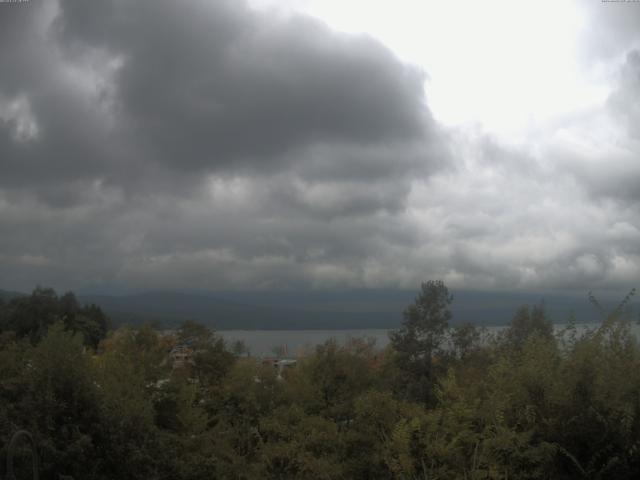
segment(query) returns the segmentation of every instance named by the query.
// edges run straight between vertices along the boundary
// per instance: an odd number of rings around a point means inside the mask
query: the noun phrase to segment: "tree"
[[[80,308],[74,320],[72,331],[77,331],[83,334],[85,344],[95,349],[97,348],[100,341],[106,338],[109,326],[109,321],[107,317],[103,312],[100,307],[94,304],[90,304]]]
[[[10,300],[6,307],[6,312],[3,324],[0,328],[5,331],[14,331],[16,338],[29,338],[32,344],[36,344],[46,335],[48,328],[56,322],[59,318],[59,311],[60,307],[58,297],[53,289],[39,286],[35,288],[30,296],[18,297]]]
[[[290,380],[292,384],[302,387],[299,383],[308,382],[314,397],[318,402],[317,411],[339,423],[348,423],[353,417],[353,406],[354,400],[357,396],[373,386],[373,379],[370,354],[365,350],[350,350],[350,346],[344,347],[339,346],[335,339],[331,339],[316,347],[315,354],[307,358],[296,368],[298,375]]]
[[[531,307],[530,309],[529,305],[523,305],[518,309],[505,333],[505,337],[508,345],[516,350],[521,350],[528,337],[535,334],[545,339],[550,340],[553,336],[553,324],[546,316],[543,304]]]
[[[450,308],[453,298],[445,284],[439,280],[433,280],[422,284],[420,294],[416,297],[415,302],[404,311],[404,320],[402,328],[390,334],[391,343],[395,351],[395,362],[401,374],[398,379],[402,384],[398,387],[406,392],[409,398],[428,403],[433,399],[433,391],[432,386],[434,378],[434,359],[440,352],[451,315]]]
[[[49,327],[47,335],[38,344],[29,351],[25,361],[23,376],[27,383],[27,389],[18,401],[18,406],[23,410],[22,415],[17,415],[14,421],[18,421],[36,436],[41,454],[43,478],[53,478],[53,472],[68,473],[79,479],[84,473],[90,458],[94,459],[98,457],[98,451],[92,437],[95,426],[100,423],[99,400],[100,391],[92,375],[89,356],[85,354],[81,337],[65,330],[62,322],[57,322]]]
[[[455,354],[458,359],[463,359],[478,349],[481,344],[481,331],[474,325],[470,323],[465,323],[465,324],[454,327],[451,332],[451,345]]]
[[[206,347],[215,339],[214,332],[206,326],[193,320],[184,320],[176,331],[178,341],[183,344],[188,344],[195,348]]]
[[[108,328],[108,318],[98,306],[94,305],[80,306],[73,292],[67,292],[59,298],[54,290],[50,288],[36,287],[30,296],[13,298],[4,308],[0,308],[0,332],[6,333],[11,332],[17,338],[23,338],[28,337],[33,344],[37,344],[46,334],[49,328],[57,321],[61,321],[65,329],[74,333],[79,332],[83,336],[85,345],[96,348],[101,340],[105,338]]]
[[[183,322],[177,331],[177,343],[192,349],[193,366],[189,369],[192,377],[197,379],[201,388],[206,389],[213,386],[217,386],[234,364],[236,357],[232,352],[228,351],[223,338],[204,325],[192,320],[188,320]]]

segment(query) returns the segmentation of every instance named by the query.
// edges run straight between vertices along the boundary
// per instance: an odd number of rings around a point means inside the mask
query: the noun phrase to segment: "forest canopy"
[[[97,306],[80,306],[71,292],[61,296],[49,289],[37,288],[31,296],[9,300],[0,305],[0,445],[5,447],[15,430],[28,429],[38,442],[43,479],[71,474],[76,479],[406,479],[429,478],[452,479],[631,479],[640,474],[640,349],[624,307],[616,310],[591,330],[571,323],[555,331],[542,306],[524,306],[514,313],[511,325],[494,336],[472,325],[450,327],[452,296],[442,281],[424,282],[414,302],[404,311],[402,328],[392,333],[390,345],[382,350],[366,339],[354,339],[343,345],[329,340],[285,369],[246,354],[239,346],[227,345],[217,333],[195,322],[184,322],[176,332],[161,332],[148,325],[108,330],[108,320]]]

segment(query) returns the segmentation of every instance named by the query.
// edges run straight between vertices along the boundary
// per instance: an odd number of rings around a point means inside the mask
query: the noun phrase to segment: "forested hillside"
[[[44,479],[61,473],[79,479],[506,479],[633,479],[640,475],[640,350],[623,305],[610,314],[594,330],[578,331],[572,323],[560,334],[555,334],[542,306],[521,306],[502,335],[490,336],[470,325],[450,327],[452,298],[443,282],[427,282],[404,312],[402,327],[391,334],[391,345],[382,351],[363,339],[341,346],[329,341],[284,370],[243,354],[240,346],[228,346],[209,328],[187,321],[172,336],[162,335],[149,326],[103,331],[104,316],[90,307],[78,307],[70,294],[59,297],[51,290],[39,289],[32,296],[2,303],[0,322],[0,447],[18,428],[32,431],[39,445]]]

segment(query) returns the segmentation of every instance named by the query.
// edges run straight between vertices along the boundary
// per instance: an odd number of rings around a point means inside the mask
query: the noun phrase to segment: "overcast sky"
[[[417,288],[422,280],[442,279],[452,288],[524,291],[629,289],[640,284],[640,2],[567,1],[283,0],[99,0],[32,1],[0,4],[0,288],[29,290],[37,284],[68,288],[192,289]]]

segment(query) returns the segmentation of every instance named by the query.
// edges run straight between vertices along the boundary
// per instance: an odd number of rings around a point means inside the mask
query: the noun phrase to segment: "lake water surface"
[[[358,338],[365,337],[375,339],[377,347],[384,348],[389,342],[388,329],[370,329],[368,330],[230,330],[217,332],[228,342],[240,340],[244,342],[253,356],[269,356],[274,354],[274,347],[281,348],[285,347],[290,357],[295,357],[303,352],[307,352],[331,338],[342,344],[346,343],[350,338]]]
[[[288,357],[294,357],[304,352],[312,351],[316,345],[321,344],[333,337],[339,344],[344,344],[351,338],[359,338],[363,337],[375,339],[377,347],[383,349],[389,342],[389,329],[359,329],[357,330],[229,330],[217,332],[228,342],[240,340],[244,342],[253,356],[269,356],[274,354],[274,348],[286,348]],[[500,326],[485,327],[487,333],[495,333],[505,328]],[[576,326],[579,331],[588,328],[595,328],[598,324],[580,324]],[[632,330],[636,336],[640,338],[640,325],[632,324]],[[553,326],[558,330],[566,327],[565,323]]]

